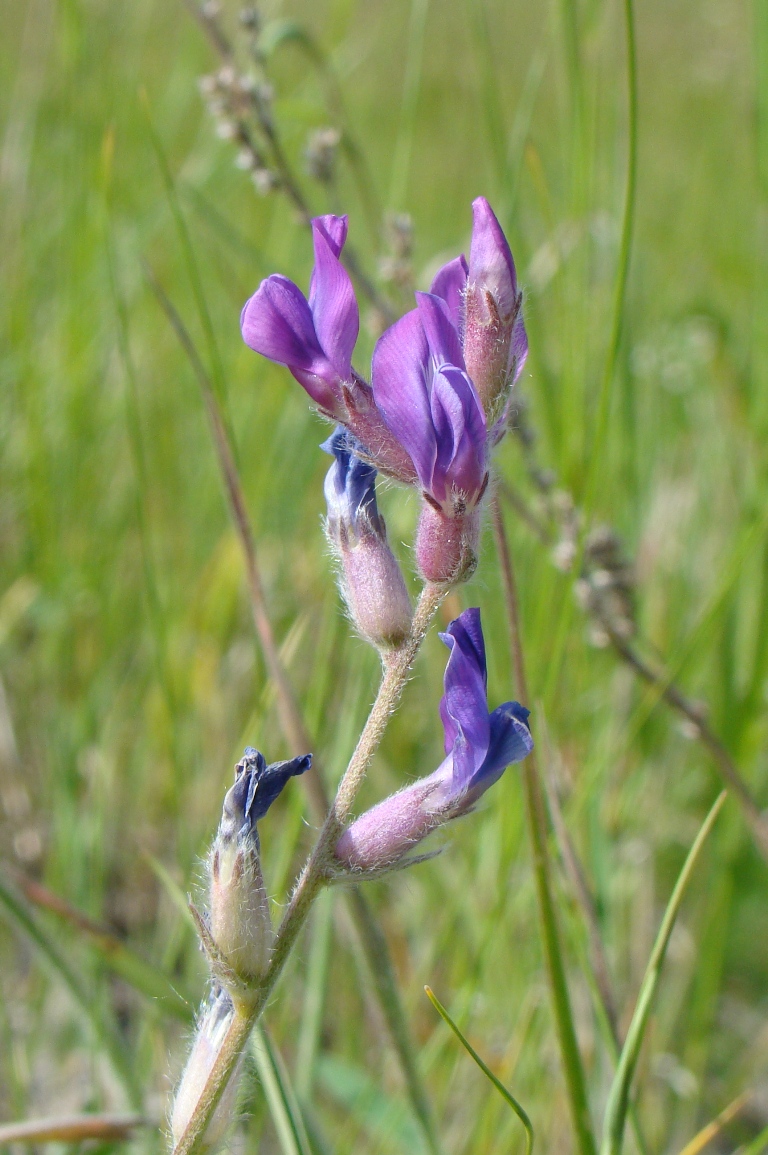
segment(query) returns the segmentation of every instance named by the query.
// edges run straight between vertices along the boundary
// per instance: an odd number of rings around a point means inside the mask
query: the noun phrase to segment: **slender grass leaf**
[[[251,1048],[282,1150],[284,1155],[312,1155],[312,1150],[299,1103],[292,1086],[289,1075],[278,1049],[271,1040],[264,1026],[257,1023],[251,1036]]]
[[[36,906],[50,911],[67,922],[72,928],[85,936],[106,967],[139,993],[159,1007],[163,1012],[186,1021],[191,1019],[193,1012],[191,1005],[173,986],[165,974],[133,951],[119,938],[107,928],[93,921],[63,899],[35,881],[22,877],[16,880],[27,901]]]
[[[481,1058],[468,1041],[451,1017],[446,1009],[428,985],[424,987],[425,992],[437,1011],[459,1040],[462,1045],[474,1061],[499,1092],[521,1121],[526,1133],[526,1155],[531,1155],[534,1143],[534,1130],[530,1119],[524,1108],[494,1074]]]
[[[131,1105],[140,1106],[142,1097],[138,1082],[124,1042],[118,1035],[114,1027],[99,1011],[97,1002],[83,985],[75,969],[66,959],[21,898],[0,878],[0,909],[9,923],[28,939],[53,973],[69,991],[78,1007],[82,1010],[122,1086]]]
[[[140,1115],[87,1114],[76,1116],[53,1117],[15,1122],[0,1125],[0,1146],[8,1144],[36,1144],[49,1142],[64,1143],[80,1143],[86,1141],[112,1142],[130,1139],[137,1128],[147,1125],[147,1121]]]
[[[752,1091],[745,1091],[731,1103],[713,1120],[702,1129],[682,1150],[678,1155],[699,1155],[704,1149],[741,1110],[750,1099]]]
[[[688,854],[666,909],[642,982],[636,1005],[609,1094],[605,1113],[603,1142],[600,1155],[620,1155],[632,1081],[668,945],[684,895],[701,851],[727,798],[727,793],[722,791],[710,810]]]

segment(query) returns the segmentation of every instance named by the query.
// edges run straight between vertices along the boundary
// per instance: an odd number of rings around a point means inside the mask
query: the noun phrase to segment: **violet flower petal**
[[[446,302],[454,326],[459,334],[463,333],[464,313],[464,291],[466,287],[468,272],[468,264],[463,254],[446,264],[438,271],[433,280],[430,290],[431,294],[438,296]]]
[[[374,400],[389,430],[411,457],[422,487],[428,490],[432,478],[437,452],[427,382],[429,348],[418,310],[413,310],[402,317],[383,334],[375,346],[372,362],[372,385]]]
[[[376,468],[355,455],[356,439],[342,427],[338,427],[334,432],[320,447],[335,458],[334,464],[325,476],[324,493],[327,503],[329,520],[349,525],[355,534],[359,534],[361,517],[383,538],[384,532],[377,506],[375,490]]]
[[[514,385],[521,373],[527,358],[529,346],[521,309],[520,309],[513,331],[510,343],[510,349],[508,361],[508,370],[512,371],[511,384]]]
[[[416,297],[419,315],[427,340],[434,365],[438,368],[445,364],[454,365],[462,369],[466,368],[458,332],[452,320],[449,305],[441,297],[426,293],[417,292]]]
[[[436,434],[437,454],[431,490],[440,502],[446,499],[449,486],[452,491],[464,494],[470,504],[483,487],[485,480],[486,423],[485,416],[471,382],[466,374],[455,366],[445,365],[434,375],[430,400],[432,418]]]
[[[527,722],[529,711],[517,702],[513,701],[502,704],[489,717],[490,737],[488,749],[484,760],[468,783],[469,790],[473,793],[472,801],[497,781],[508,766],[525,758],[533,748],[533,740]]]
[[[337,256],[341,246],[336,246],[335,239],[341,234],[337,228],[335,236],[329,236],[323,224],[323,219],[313,221],[313,231],[315,262],[310,289],[309,304],[319,344],[341,381],[349,381],[352,375],[351,358],[359,330],[359,312],[351,279]],[[331,218],[338,222],[344,218]],[[342,231],[346,234],[346,223]]]
[[[455,759],[457,746],[469,745],[472,757],[471,774],[481,765],[487,753],[490,734],[486,687],[487,681],[485,650],[478,608],[472,608],[465,611],[451,623],[447,631],[438,635],[451,650],[444,676],[444,693],[439,709],[445,733],[445,751],[448,756],[453,750]],[[466,769],[465,753],[462,749],[461,760]]]
[[[300,289],[285,276],[274,274],[262,282],[255,294],[246,303],[241,314],[241,328],[244,341],[255,351],[273,361],[312,373],[319,373],[328,368],[327,359],[318,341],[311,311],[307,301]]]

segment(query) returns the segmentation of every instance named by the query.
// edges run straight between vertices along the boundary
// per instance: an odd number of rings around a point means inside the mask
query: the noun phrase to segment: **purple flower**
[[[435,772],[396,793],[356,819],[342,835],[336,847],[336,856],[348,869],[377,873],[401,863],[408,851],[435,828],[469,811],[489,787],[497,781],[507,766],[524,758],[534,747],[527,721],[530,712],[517,702],[507,702],[488,714],[485,648],[478,609],[468,609],[440,636],[451,651],[444,677],[444,695],[439,708],[444,728],[446,758]]]
[[[426,499],[449,517],[462,515],[477,503],[487,484],[486,443],[486,423],[482,405],[465,367],[459,337],[446,302],[434,294],[417,293],[417,309],[407,314],[383,334],[374,349],[372,375],[374,399],[390,431],[409,453]]]
[[[359,329],[359,313],[351,280],[339,258],[347,233],[348,217],[324,216],[312,220],[315,264],[311,278],[308,300],[292,281],[278,274],[268,277],[244,306],[241,316],[241,328],[244,341],[258,353],[287,367],[321,409],[339,419],[344,412],[342,387],[353,382],[351,359]]]
[[[347,426],[361,443],[361,450],[383,471],[408,484],[416,479],[410,459],[388,430],[374,404],[370,387],[353,369],[351,360],[359,329],[359,313],[352,282],[340,259],[347,233],[347,217],[327,215],[312,220],[315,263],[310,282],[308,300],[294,283],[278,273],[267,278],[244,306],[241,316],[241,330],[245,343],[256,352],[288,368],[323,414]]]
[[[339,560],[341,589],[353,621],[364,637],[379,647],[387,649],[401,644],[411,631],[412,608],[401,570],[387,542],[385,523],[378,511],[375,490],[376,469],[355,455],[357,443],[344,429],[339,428],[321,447],[336,458],[325,479],[325,493],[328,511],[326,529],[329,541]]]
[[[392,435],[407,450],[422,489],[424,500],[417,536],[416,553],[421,575],[427,580],[444,584],[466,579],[475,568],[479,518],[475,510],[488,484],[486,419],[480,398],[466,370],[458,331],[451,313],[459,308],[460,297],[452,291],[461,275],[460,259],[445,268],[440,285],[448,299],[433,294],[417,293],[417,309],[407,314],[382,335],[373,353],[373,397]]]

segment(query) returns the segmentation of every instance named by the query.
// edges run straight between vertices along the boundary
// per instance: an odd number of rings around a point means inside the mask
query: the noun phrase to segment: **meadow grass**
[[[3,879],[18,894],[18,869],[117,935],[196,1008],[207,969],[179,897],[196,890],[233,766],[246,743],[285,758],[273,689],[253,633],[239,543],[228,514],[198,384],[146,278],[145,261],[181,313],[218,387],[234,437],[273,626],[319,756],[333,782],[346,764],[376,688],[377,660],[343,617],[321,531],[324,427],[288,374],[246,350],[238,332],[239,309],[262,277],[277,269],[305,285],[312,259],[309,237],[281,196],[259,197],[204,112],[196,80],[216,62],[199,28],[175,0],[115,5],[73,0],[5,4],[0,59],[2,293],[0,297],[0,785]],[[487,194],[507,230],[525,291],[531,353],[521,383],[540,463],[600,521],[615,525],[635,566],[639,646],[708,709],[708,718],[760,802],[766,801],[765,684],[768,667],[766,215],[768,211],[768,26],[761,2],[637,3],[638,171],[630,270],[604,439],[594,440],[610,339],[627,165],[627,78],[623,5],[602,0],[522,2],[265,3],[268,20],[296,20],[311,31],[333,68],[348,124],[373,176],[369,198],[345,165],[334,197],[302,176],[313,211],[348,210],[351,241],[374,276],[381,244],[370,222],[381,207],[413,216],[417,284],[468,242],[471,198]],[[543,967],[520,775],[512,768],[474,815],[450,827],[441,857],[367,888],[387,937],[445,1152],[491,1154],[525,1149],[521,1124],[444,1027],[422,991],[427,983],[533,1120],[539,1152],[574,1149]],[[542,770],[557,779],[566,823],[587,875],[625,1031],[674,879],[721,784],[708,752],[610,648],[598,648],[552,553],[508,507],[504,514],[517,571],[532,708]],[[729,800],[700,858],[674,931],[638,1070],[637,1113],[651,1151],[676,1152],[746,1088],[756,1093],[729,1127],[722,1151],[752,1142],[766,1124],[766,870],[735,803]],[[37,909],[33,939],[6,906],[0,928],[0,1113],[4,1119],[135,1106],[160,1121],[191,1030],[169,997],[145,997],[135,972],[117,977],[93,938]],[[291,1073],[313,1151],[420,1152],[422,1143],[345,908],[336,893],[319,906],[270,1006],[233,1145],[243,1150],[302,1151],[281,1117],[269,1053]],[[360,799],[368,805],[439,762],[443,647],[431,635]],[[587,930],[564,871],[556,885],[573,1002],[596,1122],[604,1109],[613,1066],[592,989]],[[282,40],[269,63],[288,155],[299,165],[308,132],[329,123],[327,80],[292,38]],[[450,606],[481,605],[488,640],[490,705],[515,695],[501,580],[489,526],[478,572]],[[312,836],[303,793],[290,787],[261,830],[265,873],[277,915]],[[205,330],[152,134],[166,162],[194,251],[216,347]],[[417,504],[395,489],[382,495],[391,538],[407,563]],[[540,510],[518,441],[508,436],[495,457],[499,476]],[[365,372],[376,329],[371,317],[355,359]],[[157,1129],[136,1133],[136,1149],[161,1150]]]

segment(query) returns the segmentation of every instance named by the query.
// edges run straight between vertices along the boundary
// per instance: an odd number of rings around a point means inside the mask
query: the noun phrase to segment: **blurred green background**
[[[199,26],[177,0],[5,0],[0,41],[0,831],[4,886],[18,889],[20,870],[119,935],[195,1005],[205,990],[205,964],[176,899],[201,887],[202,863],[235,762],[247,742],[276,759],[287,754],[250,617],[239,543],[230,523],[197,382],[145,276],[146,261],[180,311],[208,364],[211,356],[153,136],[171,171],[212,319],[273,624],[325,768],[339,776],[375,691],[378,659],[353,635],[340,607],[321,531],[324,426],[288,373],[257,358],[239,340],[238,311],[263,276],[278,270],[307,285],[311,241],[280,194],[260,196],[206,112],[197,81],[218,64]],[[521,384],[541,463],[579,500],[596,469],[595,518],[615,526],[636,566],[639,635],[708,714],[761,803],[766,800],[768,307],[768,9],[764,0],[638,0],[639,89],[637,210],[626,308],[604,453],[593,463],[596,404],[607,355],[627,161],[627,82],[623,7],[616,0],[301,2],[263,4],[263,21],[297,20],[322,51],[372,178],[367,207],[345,162],[333,194],[303,172],[307,135],[338,120],[327,99],[337,91],[294,38],[277,39],[268,63],[276,120],[314,211],[349,211],[351,240],[372,277],[386,251],[377,212],[411,214],[416,282],[425,288],[436,265],[468,246],[471,199],[486,194],[506,226],[525,291],[531,352]],[[519,777],[513,768],[471,817],[449,829],[441,857],[367,889],[385,927],[446,1153],[523,1151],[520,1125],[449,1035],[421,991],[429,982],[533,1117],[540,1151],[569,1152],[569,1125],[545,984]],[[608,650],[598,649],[550,552],[511,511],[507,522],[518,570],[536,733],[543,764],[558,777],[567,821],[593,890],[624,1027],[674,878],[719,783],[709,755]],[[768,1124],[768,876],[733,802],[729,802],[699,865],[674,936],[639,1075],[639,1111],[652,1151],[674,1152],[745,1088],[756,1094],[715,1150],[734,1151]],[[0,925],[0,1117],[126,1107],[126,1092],[105,1058],[115,1038],[145,1112],[161,1121],[190,1033],[160,1000],[143,999],[65,919],[33,911],[44,944],[34,944],[6,905]],[[316,915],[266,1018],[327,1151],[420,1152],[420,1138],[337,895]],[[367,804],[435,766],[442,753],[438,715],[445,651],[432,636],[362,795]],[[558,889],[571,986],[598,1119],[612,1071],[586,973],[586,932],[565,879]],[[261,826],[265,874],[278,911],[311,837],[303,791],[293,782]],[[479,571],[458,598],[483,609],[492,706],[514,694],[500,582],[489,530]],[[285,1151],[255,1077],[249,1075],[235,1150]],[[408,566],[416,503],[393,489],[382,495],[391,537]],[[518,443],[509,436],[496,453],[498,474],[536,506]],[[377,323],[367,306],[355,363],[366,374]],[[567,627],[563,661],[554,666],[558,622]],[[65,980],[67,966],[86,990],[79,1002]],[[225,4],[224,23],[237,37],[237,6]],[[156,1151],[162,1141],[150,1131],[133,1143]]]

